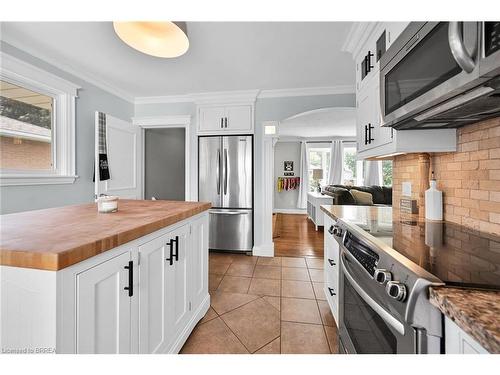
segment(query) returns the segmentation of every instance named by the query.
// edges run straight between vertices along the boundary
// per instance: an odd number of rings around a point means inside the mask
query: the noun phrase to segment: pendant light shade
[[[165,58],[171,58],[181,56],[188,50],[189,46],[185,22],[113,22],[114,29],[119,38],[134,49],[149,55]]]

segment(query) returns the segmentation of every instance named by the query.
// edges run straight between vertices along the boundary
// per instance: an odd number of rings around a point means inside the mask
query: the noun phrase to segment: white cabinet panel
[[[445,350],[446,354],[488,354],[487,350],[482,347],[477,341],[464,331],[455,323],[447,317],[445,317]]]
[[[252,107],[249,105],[226,106],[227,129],[234,131],[248,132],[252,130]]]
[[[139,314],[140,320],[139,329],[140,333],[139,338],[139,349],[140,353],[154,353],[161,352],[164,348],[166,344],[166,313],[165,309],[166,301],[166,279],[167,259],[169,256],[168,235],[164,235],[145,244],[139,247],[140,264],[139,273],[139,293],[140,297],[139,308]]]
[[[188,287],[188,278],[187,255],[188,247],[189,225],[185,225],[170,233],[170,237],[175,241],[173,247],[173,255],[174,259],[172,265],[167,264],[166,301],[168,301],[166,308],[167,314],[166,322],[168,328],[169,336],[174,337],[183,329],[190,317]]]
[[[188,265],[191,276],[189,278],[190,283],[189,287],[191,298],[191,308],[194,312],[198,309],[208,294],[208,218],[204,216],[193,221],[191,225],[191,233],[190,246],[188,250]]]
[[[330,228],[332,229],[335,224],[334,220],[332,218],[325,214],[324,220],[325,224],[324,241],[324,283],[325,281],[324,289],[325,295],[333,316],[338,326],[339,312],[339,304],[338,300],[339,296],[339,254],[340,248],[338,243],[335,238],[334,234],[331,233]]]
[[[129,265],[130,255],[129,251],[115,257],[77,275],[76,289],[77,297],[77,330],[76,334],[77,342],[77,353],[130,353],[131,345],[130,333],[131,319],[131,298],[128,291],[124,289],[129,284],[128,271],[125,267]]]
[[[224,126],[224,120],[226,109],[224,106],[211,106],[207,107],[201,107],[199,110],[199,120],[198,118],[199,127],[198,128],[200,132],[211,131],[221,131]]]

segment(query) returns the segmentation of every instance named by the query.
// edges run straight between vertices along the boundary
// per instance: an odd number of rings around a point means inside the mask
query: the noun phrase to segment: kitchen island
[[[208,203],[191,202],[120,200],[118,212],[105,214],[97,212],[96,204],[76,205],[0,216],[0,283],[1,323],[0,346],[5,353],[28,352],[87,353],[161,353],[178,352],[194,327],[207,311],[210,303],[208,290]]]

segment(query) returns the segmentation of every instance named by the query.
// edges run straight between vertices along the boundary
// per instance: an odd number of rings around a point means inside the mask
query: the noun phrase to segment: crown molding
[[[293,97],[306,96],[332,95],[343,94],[351,94],[355,93],[355,85],[336,85],[338,86],[316,87],[297,88],[287,89],[278,89],[262,90],[258,96],[259,99],[264,98]]]
[[[352,56],[356,56],[361,48],[373,31],[378,25],[381,22],[354,22],[350,29],[348,34],[341,48],[341,51],[347,52],[352,54]]]
[[[2,34],[1,40],[6,43],[58,69],[72,75],[97,87],[126,101],[130,103],[134,103],[134,96],[131,94],[113,86],[90,74],[82,68],[76,68],[68,63],[50,56],[28,46],[30,44],[20,39],[12,36],[4,32]]]
[[[253,104],[256,100],[260,90],[257,89],[253,90],[236,90],[232,91],[210,92],[203,93],[191,94],[192,99],[197,105],[201,105],[223,103],[248,103]]]
[[[133,117],[132,121],[134,125],[144,127],[149,127],[171,125],[189,125],[191,122],[191,115],[168,115],[166,116],[149,116]]]
[[[193,97],[188,94],[184,95],[180,95],[158,96],[136,97],[133,103],[137,105],[140,104],[158,104],[181,103],[193,103],[194,101]]]

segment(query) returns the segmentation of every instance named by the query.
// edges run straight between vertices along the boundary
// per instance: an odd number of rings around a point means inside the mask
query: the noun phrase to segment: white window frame
[[[75,123],[75,103],[78,91],[81,87],[71,82],[0,51],[0,78],[12,83],[54,98],[53,113],[52,146],[54,168],[49,171],[25,170],[0,170],[0,186],[36,185],[55,184],[71,184],[78,178],[76,174]]]

